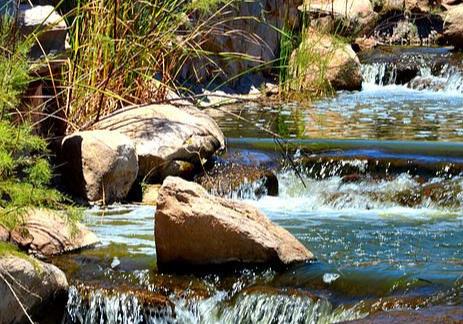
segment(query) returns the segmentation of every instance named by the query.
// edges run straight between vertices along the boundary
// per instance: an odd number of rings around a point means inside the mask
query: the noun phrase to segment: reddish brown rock
[[[158,265],[180,265],[185,264],[200,265],[234,263],[263,263],[281,265],[308,261],[314,258],[313,254],[286,230],[274,224],[262,213],[254,207],[248,204],[209,195],[204,188],[197,184],[185,181],[180,178],[168,177],[164,182],[159,194],[157,209],[155,217],[155,237]]]

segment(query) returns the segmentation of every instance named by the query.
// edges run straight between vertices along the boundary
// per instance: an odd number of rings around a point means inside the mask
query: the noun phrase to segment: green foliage
[[[49,184],[52,178],[52,169],[46,158],[48,153],[46,141],[38,136],[33,135],[31,126],[26,123],[21,123],[13,117],[12,113],[17,113],[21,95],[30,81],[27,54],[30,48],[27,41],[21,40],[17,35],[14,22],[7,18],[0,18],[0,40],[4,46],[0,48],[0,89],[0,223],[10,229],[17,226],[24,211],[31,207],[64,208],[68,209],[64,204],[65,198],[56,190],[50,188]],[[69,218],[75,219],[74,211],[71,209]]]
[[[11,18],[4,17],[0,17],[0,104],[0,112],[1,116],[4,116],[5,112],[14,108],[19,104],[20,95],[24,90],[30,80],[28,68],[27,56],[30,46],[28,42],[22,42],[17,45],[17,40],[18,36]],[[14,61],[14,65],[10,63]]]

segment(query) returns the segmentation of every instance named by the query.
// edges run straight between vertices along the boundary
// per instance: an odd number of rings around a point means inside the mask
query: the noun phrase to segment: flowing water
[[[307,108],[293,103],[274,108],[254,104],[229,109],[242,114],[249,122],[239,121],[225,114],[213,114],[229,139],[228,158],[251,164],[271,165],[277,174],[280,188],[278,197],[246,195],[234,196],[252,204],[264,211],[270,219],[290,231],[318,257],[316,262],[294,266],[283,271],[265,267],[247,267],[225,271],[206,271],[191,273],[188,269],[176,274],[162,273],[156,267],[153,223],[154,207],[131,205],[112,206],[105,210],[93,209],[87,212],[86,222],[103,240],[98,248],[54,259],[55,263],[65,268],[72,284],[64,323],[331,323],[358,319],[387,310],[434,309],[430,306],[463,308],[463,144],[458,143],[463,135],[463,79],[449,52],[431,51],[409,54],[418,61],[416,73],[404,84],[396,84],[404,78],[398,63],[381,61],[364,63],[362,70],[366,81],[362,91],[339,93],[334,97],[315,102]],[[290,142],[277,142],[255,127],[267,127],[287,138]],[[445,63],[434,64],[444,57]]]

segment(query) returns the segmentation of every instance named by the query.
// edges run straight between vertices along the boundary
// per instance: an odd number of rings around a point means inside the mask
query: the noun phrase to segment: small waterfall
[[[405,81],[404,87],[420,91],[430,91],[457,94],[463,93],[463,75],[461,70],[454,66],[445,63],[442,67],[433,67],[432,63],[421,59],[416,72],[416,76]],[[366,90],[377,87],[382,87],[402,83],[397,80],[405,80],[401,73],[410,73],[409,71],[401,72],[396,63],[388,62],[377,62],[379,63],[365,64],[361,65],[361,69],[363,80],[363,89]]]
[[[395,84],[397,76],[397,68],[395,64],[382,62],[381,63],[365,64],[361,65],[361,71],[364,83],[364,87],[370,85],[377,85],[382,86]]]
[[[80,292],[75,286],[69,288],[68,301],[65,316],[63,320],[63,324],[72,323],[84,324],[103,323],[132,324],[135,323],[173,323],[173,308],[165,305],[161,306],[152,306],[141,303],[137,297],[133,295],[124,293],[108,294],[101,290],[96,290],[84,293]]]
[[[359,319],[365,316],[354,308],[348,309],[341,307],[335,307],[325,299],[314,300],[310,297],[294,295],[239,292],[237,298],[224,292],[217,292],[211,297],[203,299],[180,299],[172,298],[172,305],[156,306],[150,306],[140,300],[136,296],[124,293],[107,295],[103,290],[96,290],[83,293],[73,286],[69,291],[69,298],[65,317],[62,323],[67,324],[75,323],[84,324],[98,323],[119,324],[148,323],[189,323],[193,324],[200,323],[273,323],[277,324],[290,323],[329,323]]]
[[[460,70],[455,67],[446,64],[441,68],[440,72],[433,74],[431,68],[427,66],[422,66],[419,71],[418,76],[411,80],[407,87],[417,90],[427,90],[439,92],[456,93],[463,93],[463,76]]]
[[[265,296],[254,294],[249,294],[239,298],[233,307],[227,308],[223,311],[219,322],[224,323],[302,323],[332,323],[341,322],[358,319],[364,317],[360,313],[354,310],[345,310],[342,308],[335,308],[327,301],[323,299],[317,301],[307,298],[296,296],[275,295]]]

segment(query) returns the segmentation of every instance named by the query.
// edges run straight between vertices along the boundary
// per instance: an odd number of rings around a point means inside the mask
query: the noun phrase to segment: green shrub
[[[14,22],[10,18],[0,17],[0,62],[0,223],[8,228],[13,228],[17,225],[19,218],[26,209],[32,207],[67,208],[64,204],[65,200],[64,196],[49,186],[53,173],[47,158],[48,153],[46,141],[38,136],[33,135],[31,126],[18,118],[21,96],[27,87],[30,81],[29,65],[27,57],[30,47],[28,42],[20,39],[17,34]]]

